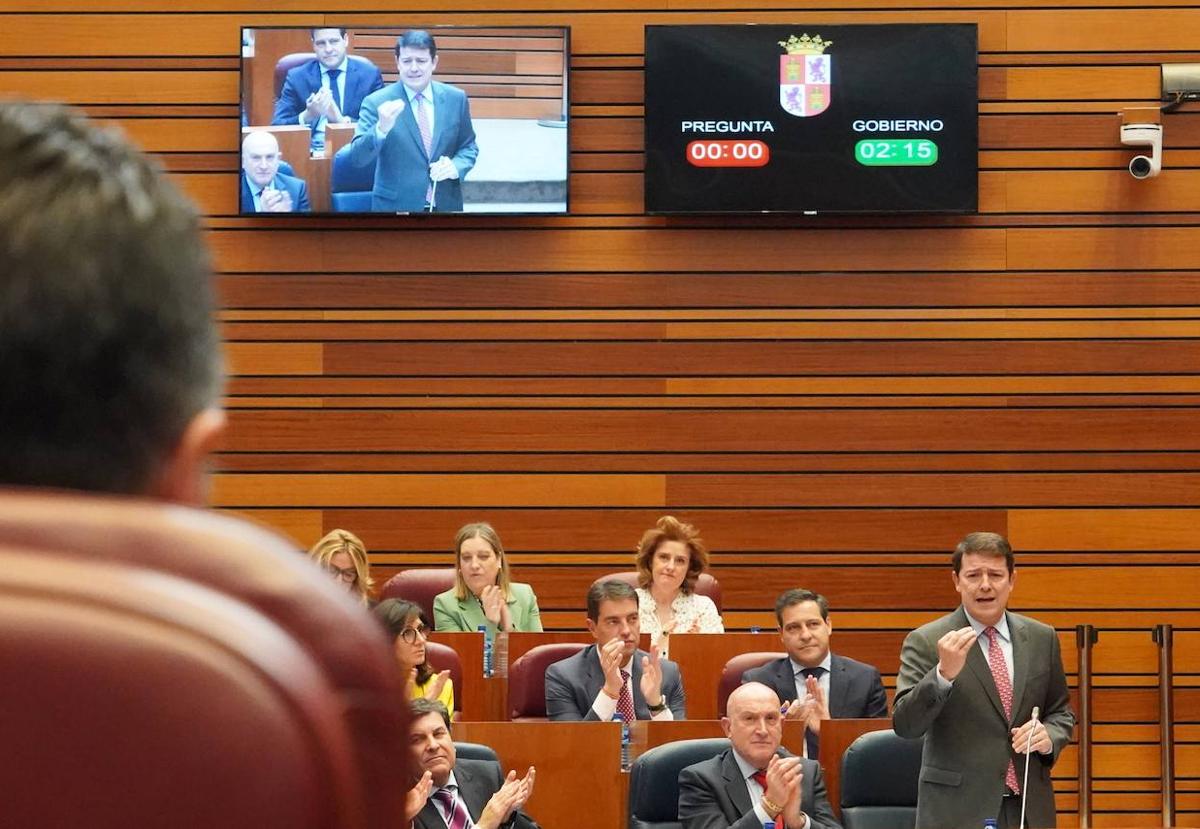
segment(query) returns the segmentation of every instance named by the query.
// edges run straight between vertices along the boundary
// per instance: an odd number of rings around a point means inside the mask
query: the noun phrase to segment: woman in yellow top
[[[458,631],[473,632],[484,626],[489,639],[499,632],[525,631],[542,632],[542,625],[536,596],[529,585],[512,581],[506,554],[496,530],[488,523],[471,523],[458,530],[454,544],[456,560],[456,586],[436,596],[433,605],[434,618],[437,631]]]
[[[414,603],[400,599],[385,599],[372,610],[393,640],[393,653],[402,672],[408,679],[408,696],[412,699],[422,698],[441,701],[449,712],[454,712],[454,697],[453,684],[447,669],[439,672],[427,661],[426,644],[431,631],[419,606]]]
[[[309,552],[309,556],[327,571],[332,579],[353,595],[364,605],[368,604],[373,581],[370,575],[368,554],[364,544],[354,533],[341,529],[334,529],[318,541]]]

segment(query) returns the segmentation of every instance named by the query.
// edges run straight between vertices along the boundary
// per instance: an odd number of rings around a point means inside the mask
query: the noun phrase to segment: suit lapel
[[[966,665],[970,669],[985,692],[999,716],[1008,723],[990,668],[977,639],[967,656]],[[969,624],[964,611],[961,606],[952,622],[954,631]]]
[[[448,116],[448,106],[446,102],[446,92],[444,86],[438,82],[431,81],[428,90],[432,97],[434,108],[434,120],[431,144],[432,144],[431,160],[438,158],[442,155],[438,149],[441,143],[441,139]]]
[[[604,684],[604,677],[600,668],[598,647],[592,644],[585,653],[585,660],[586,672],[584,685],[586,698],[585,711],[590,710],[591,705],[600,691]]]
[[[844,711],[848,688],[848,679],[844,660],[835,654],[831,658],[829,692],[827,701],[831,718],[842,718],[849,715]]]
[[[793,701],[797,698],[795,683],[795,676],[790,658],[785,656],[779,663],[776,670],[776,689],[780,696],[781,702]]]
[[[741,774],[741,770],[733,756],[732,750],[728,750],[722,756],[721,770],[725,783],[725,790],[736,811],[736,815],[727,817],[736,818],[749,812],[753,809],[746,783]]]
[[[478,821],[486,802],[481,800],[483,792],[472,770],[461,763],[456,763],[455,777],[459,787],[459,795],[467,807],[473,821]]]
[[[415,95],[413,100],[409,99],[407,91],[402,82],[398,82],[399,88],[399,96],[405,101],[406,106],[401,118],[410,137],[421,156],[428,160],[417,123],[415,109]]]
[[[1006,613],[1012,644],[1014,665],[1012,681],[1013,691],[1012,711],[1015,719],[1021,710],[1022,699],[1030,672],[1032,660],[1029,632],[1028,628],[1020,618],[1010,613]]]

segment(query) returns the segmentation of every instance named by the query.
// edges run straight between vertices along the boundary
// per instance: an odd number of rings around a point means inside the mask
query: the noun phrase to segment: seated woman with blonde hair
[[[393,642],[393,652],[402,673],[406,678],[409,699],[423,698],[442,702],[450,713],[454,711],[454,698],[453,683],[449,676],[449,670],[438,671],[428,663],[426,646],[431,630],[420,607],[415,603],[400,599],[386,599],[378,604],[372,611],[383,625]]]
[[[670,633],[722,633],[725,628],[712,599],[694,592],[695,583],[708,566],[708,551],[695,526],[681,522],[672,516],[664,516],[642,535],[636,555],[641,633],[650,633],[652,644],[657,646],[663,655],[667,655]]]
[[[374,583],[370,575],[368,554],[364,544],[355,534],[342,529],[334,529],[318,541],[309,552],[310,557],[327,570],[332,579],[354,595],[366,606],[369,602],[371,589]]]
[[[542,625],[536,596],[529,585],[511,581],[508,562],[497,531],[488,523],[471,523],[460,528],[455,539],[456,572],[455,587],[436,596],[433,607],[436,630],[441,631],[460,631],[473,632],[484,626],[489,638],[497,632],[542,632]]]

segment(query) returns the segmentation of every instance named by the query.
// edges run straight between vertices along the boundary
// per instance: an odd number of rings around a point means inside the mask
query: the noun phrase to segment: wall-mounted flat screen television
[[[242,29],[239,213],[354,214],[559,214],[568,212],[568,97],[569,29],[564,27],[396,27],[248,28]]]
[[[828,25],[803,20],[793,25],[735,25],[647,26],[645,44],[645,206],[650,213],[812,212],[816,213],[975,212],[978,204],[977,27],[973,24]]]

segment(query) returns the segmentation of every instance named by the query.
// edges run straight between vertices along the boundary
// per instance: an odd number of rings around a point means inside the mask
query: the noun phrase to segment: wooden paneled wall
[[[627,568],[639,532],[667,511],[695,521],[711,546],[731,628],[770,624],[768,609],[779,588],[804,583],[830,596],[838,629],[896,636],[954,604],[946,556],[962,533],[981,528],[1007,533],[1020,553],[1014,606],[1059,626],[1068,645],[1073,624],[1099,625],[1096,826],[1159,826],[1155,652],[1147,629],[1160,621],[1177,625],[1179,825],[1200,826],[1200,325],[1200,108],[1165,115],[1165,172],[1154,181],[1131,180],[1117,135],[1119,109],[1156,104],[1160,62],[1200,62],[1200,6],[1177,0],[1142,6],[1110,0],[828,0],[819,4],[757,0],[429,2],[401,17],[394,2],[358,0],[339,16],[337,0],[172,0],[0,0],[0,92],[71,101],[125,129],[160,159],[207,214],[229,344],[231,430],[218,464],[214,501],[280,527],[306,546],[335,525],[361,533],[382,578],[407,565],[446,565],[453,531],[466,520],[491,519],[501,531],[520,579],[534,583],[550,627],[579,626],[584,586],[600,573]],[[975,21],[980,33],[980,213],[969,217],[769,218],[647,218],[642,211],[642,36],[645,23]],[[563,218],[273,219],[237,216],[239,27],[340,25],[571,25],[571,215]],[[1075,822],[1074,760],[1059,770],[1064,824]]]

